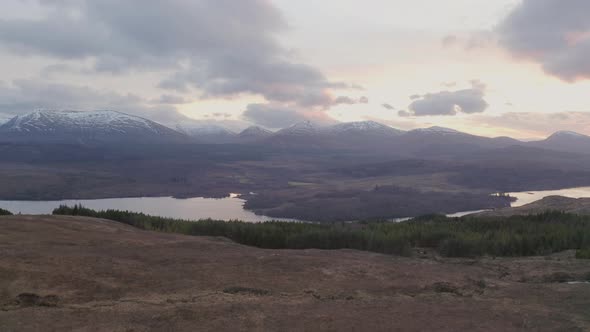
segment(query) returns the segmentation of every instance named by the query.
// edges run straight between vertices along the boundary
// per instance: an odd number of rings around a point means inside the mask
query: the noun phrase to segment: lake
[[[274,220],[295,221],[291,219],[272,218],[258,215],[242,208],[246,200],[240,199],[237,194],[232,194],[228,197],[223,199],[201,198],[179,199],[169,197],[141,198],[120,198],[89,200],[34,201],[0,201],[0,208],[16,213],[39,215],[40,214],[51,214],[53,210],[61,205],[70,205],[80,204],[85,207],[96,210],[105,210],[110,209],[140,212],[151,215],[180,219],[195,220],[212,218],[211,219],[230,221],[237,220],[252,222],[262,222]]]
[[[505,193],[511,196],[517,198],[517,201],[512,203],[512,207],[519,207],[539,200],[549,196],[561,196],[573,198],[585,198],[590,197],[590,187],[579,187],[577,188],[573,188],[558,190],[534,191],[517,192]]]
[[[179,199],[169,197],[141,198],[120,198],[89,200],[34,201],[0,201],[0,207],[14,213],[31,214],[35,215],[42,214],[51,214],[53,210],[61,205],[70,205],[80,204],[85,207],[97,210],[105,210],[109,209],[126,210],[136,212],[142,212],[150,215],[189,220],[212,219],[229,221],[238,220],[249,222],[263,222],[275,220],[282,221],[298,221],[293,219],[275,218],[257,215],[250,211],[243,209],[245,201],[236,194],[232,194],[228,197],[223,199],[201,198]],[[590,197],[590,187],[543,191],[532,191],[505,193],[518,199],[511,206],[516,207],[533,202],[548,196],[557,195],[575,198]],[[482,211],[467,211],[447,215],[451,217],[460,217]],[[400,218],[392,221],[404,221],[411,218]]]

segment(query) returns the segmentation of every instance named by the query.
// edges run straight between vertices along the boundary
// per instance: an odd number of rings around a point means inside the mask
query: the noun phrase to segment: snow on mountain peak
[[[590,138],[590,137],[573,131],[558,131],[549,137],[550,139],[553,138],[563,137],[566,138],[570,137],[577,138]]]
[[[462,133],[456,130],[449,128],[437,126],[433,126],[433,127],[426,128],[422,128],[413,130],[415,132],[427,133],[442,134],[462,134]]]
[[[281,130],[276,134],[280,135],[299,136],[313,134],[317,134],[318,130],[317,126],[315,125],[310,121],[304,121],[296,124],[290,127]]]
[[[251,126],[242,131],[239,135],[239,136],[244,137],[264,137],[269,136],[273,133],[270,131],[265,129],[258,126]]]
[[[113,111],[48,111],[40,110],[24,115],[17,116],[4,124],[5,130],[13,132],[37,132],[52,131],[59,127],[63,129],[80,130],[90,129],[95,130],[106,129],[118,131],[123,131],[128,127],[139,128],[157,133],[161,130],[160,126],[149,120],[119,112]]]
[[[373,121],[360,121],[358,122],[354,122],[342,123],[338,124],[328,127],[325,131],[330,134],[335,134],[348,132],[367,133],[388,134],[399,135],[403,133],[403,131],[399,130],[377,122]]]
[[[17,116],[0,126],[0,133],[3,140],[53,142],[173,142],[186,142],[186,136],[169,128],[152,121],[139,117],[115,111],[58,111],[40,110],[28,114]]]

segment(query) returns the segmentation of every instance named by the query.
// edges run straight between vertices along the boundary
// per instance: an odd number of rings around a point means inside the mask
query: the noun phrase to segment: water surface
[[[87,208],[95,210],[105,210],[109,209],[139,212],[156,216],[190,220],[211,219],[228,221],[233,220],[239,220],[249,222],[262,222],[274,220],[295,221],[291,219],[272,218],[258,215],[243,208],[245,200],[239,198],[235,193],[229,197],[221,199],[201,198],[179,199],[168,197],[142,198],[119,198],[88,200],[35,201],[0,201],[0,208],[16,213],[39,215],[44,214],[51,214],[53,210],[61,205],[72,206],[76,204],[80,204]]]
[[[557,190],[535,191],[514,192],[510,193],[505,193],[511,196],[517,198],[517,201],[512,203],[512,207],[519,207],[542,199],[549,196],[561,196],[573,198],[585,198],[590,197],[590,187],[580,187],[576,188],[572,188]]]
[[[70,205],[80,204],[85,207],[96,210],[104,210],[111,209],[145,213],[150,215],[189,220],[211,219],[228,221],[233,220],[239,220],[249,222],[263,222],[275,220],[282,221],[298,221],[293,219],[275,218],[257,215],[243,208],[245,201],[236,194],[231,194],[230,197],[221,199],[201,198],[179,199],[168,197],[142,198],[119,198],[88,200],[35,201],[0,201],[0,208],[16,213],[39,215],[44,214],[51,214],[53,210],[61,205]],[[518,199],[512,203],[513,208],[534,202],[548,196],[556,195],[575,198],[590,197],[590,187],[582,187],[558,190],[517,192],[505,193]],[[459,217],[483,211],[466,211],[447,215],[451,217]],[[412,218],[398,218],[391,221],[399,222],[406,221]]]

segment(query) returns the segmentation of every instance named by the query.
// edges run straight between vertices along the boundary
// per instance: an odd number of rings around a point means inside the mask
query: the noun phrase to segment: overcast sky
[[[276,129],[307,119],[322,123],[345,121],[374,120],[402,129],[439,125],[486,136],[541,137],[558,130],[572,130],[590,135],[590,1],[584,0],[411,0],[167,0],[3,0],[0,23],[0,118],[30,112],[36,109],[111,109],[144,116],[169,125],[189,118],[225,121],[236,119]]]

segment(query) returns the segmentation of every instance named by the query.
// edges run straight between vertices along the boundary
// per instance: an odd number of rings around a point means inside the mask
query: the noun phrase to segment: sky
[[[149,0],[3,0],[0,24],[0,119],[31,112],[37,109],[116,110],[149,118],[170,126],[195,120],[225,124],[236,130],[251,124],[277,129],[308,119],[319,124],[372,120],[406,130],[422,127],[443,126],[483,136],[510,136],[523,139],[541,138],[559,130],[570,130],[590,135],[590,32],[590,1],[584,0],[412,0],[171,0],[167,1]]]

